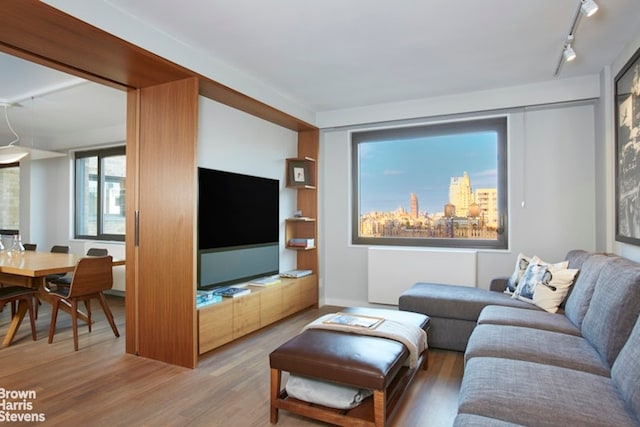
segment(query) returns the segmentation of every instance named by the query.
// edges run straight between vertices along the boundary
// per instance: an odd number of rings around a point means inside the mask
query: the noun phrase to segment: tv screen
[[[279,273],[279,180],[204,168],[198,168],[198,287],[203,288],[238,283],[259,277]]]

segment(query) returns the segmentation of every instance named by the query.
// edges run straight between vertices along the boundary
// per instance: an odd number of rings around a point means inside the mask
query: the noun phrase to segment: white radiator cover
[[[417,282],[426,282],[477,287],[477,250],[438,250],[407,248],[381,248],[373,247],[368,249],[368,302],[373,303],[397,305],[400,294]]]

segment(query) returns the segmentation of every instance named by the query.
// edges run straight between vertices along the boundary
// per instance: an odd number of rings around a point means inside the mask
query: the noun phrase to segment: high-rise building
[[[417,196],[413,193],[411,193],[410,198],[410,203],[411,209],[410,213],[412,218],[418,218],[419,212],[419,207],[418,200]]]
[[[496,228],[498,224],[498,211],[497,188],[481,188],[476,190],[475,195],[475,201],[478,205],[480,209],[481,215],[484,221],[484,225],[488,227]]]
[[[470,179],[467,172],[465,171],[462,177],[451,177],[449,192],[449,203],[453,204],[455,207],[456,216],[467,216],[470,204],[473,203],[473,195],[471,187]]]

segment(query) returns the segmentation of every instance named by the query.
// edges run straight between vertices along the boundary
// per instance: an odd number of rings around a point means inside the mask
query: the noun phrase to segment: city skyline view
[[[445,204],[449,202],[449,188],[452,177],[462,176],[464,172],[468,173],[474,191],[480,188],[497,188],[497,137],[495,132],[486,131],[452,135],[434,136],[402,140],[361,143],[359,153],[360,215],[372,212],[390,212],[402,207],[408,210],[410,206],[410,195],[415,193],[419,202],[419,211],[430,215],[443,211]]]

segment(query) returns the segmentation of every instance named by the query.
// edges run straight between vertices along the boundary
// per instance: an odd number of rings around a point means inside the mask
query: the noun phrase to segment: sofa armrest
[[[490,290],[493,291],[500,292],[504,292],[507,286],[508,277],[499,277],[491,280],[490,286]]]

